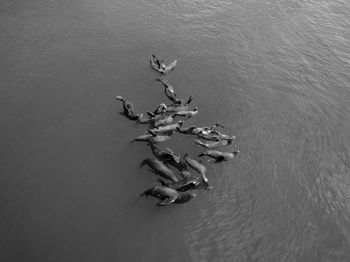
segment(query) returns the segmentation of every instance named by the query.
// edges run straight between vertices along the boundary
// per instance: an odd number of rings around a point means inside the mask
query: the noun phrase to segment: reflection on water
[[[158,260],[177,261],[349,261],[350,204],[349,152],[350,148],[349,125],[350,40],[349,31],[350,4],[346,1],[162,1],[121,1],[101,0],[50,1],[33,0],[29,1],[2,1],[0,5],[1,98],[0,109],[1,128],[0,223],[2,236],[0,258],[4,261],[153,261]],[[181,97],[194,96],[193,105],[200,108],[199,116],[190,120],[191,124],[207,125],[219,120],[225,127],[225,133],[236,135],[235,146],[242,152],[234,161],[217,165],[207,161],[209,179],[215,188],[208,192],[199,191],[197,198],[187,204],[162,209],[154,206],[154,202],[140,200],[136,196],[156,180],[139,168],[140,162],[151,154],[148,147],[140,144],[129,144],[131,139],[141,134],[147,128],[135,125],[119,114],[120,105],[113,100],[118,94],[134,102],[137,112],[146,112],[165,100],[162,89],[155,79],[157,75],[147,66],[150,53],[157,53],[167,61],[177,58],[179,63],[169,80]],[[198,154],[199,150],[189,137],[175,136],[166,145],[181,153]]]

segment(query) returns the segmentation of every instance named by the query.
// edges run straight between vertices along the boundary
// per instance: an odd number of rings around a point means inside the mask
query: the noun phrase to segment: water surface
[[[350,261],[350,165],[349,161],[350,143],[350,64],[350,3],[344,0],[333,1],[293,0],[236,1],[212,0],[180,1],[50,0],[4,1],[0,2],[0,119],[2,123],[0,131],[0,257],[1,261],[302,261]],[[218,120],[225,126],[225,132],[237,136],[234,148],[242,151],[236,160],[220,164],[207,163],[210,183],[215,188],[209,192],[199,191],[197,197],[187,204],[161,208],[156,207],[154,200],[137,198],[138,194],[153,184],[156,178],[139,167],[140,162],[152,154],[147,146],[139,143],[129,144],[130,140],[146,130],[147,126],[138,126],[119,114],[121,107],[113,97],[120,95],[132,100],[140,113],[150,110],[166,100],[161,86],[154,80],[159,76],[147,66],[150,53],[156,53],[168,62],[178,58],[178,65],[168,78],[180,97],[194,96],[193,106],[199,106],[199,115],[186,123],[208,126]],[[186,152],[195,157],[200,151],[191,138],[177,134],[165,145],[182,154]]]

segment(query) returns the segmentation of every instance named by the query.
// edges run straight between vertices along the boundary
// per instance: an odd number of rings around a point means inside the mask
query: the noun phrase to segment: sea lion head
[[[166,110],[167,108],[167,106],[163,103],[161,103],[159,107],[161,108],[159,109]]]
[[[230,145],[231,144],[235,138],[235,136],[233,136],[229,138],[228,137],[227,141]]]
[[[196,193],[192,192],[189,192],[189,193],[192,199],[193,198],[197,196]]]
[[[184,198],[188,201],[193,198],[197,196],[196,193],[195,193],[191,191],[187,191],[189,192],[184,192]]]
[[[137,120],[135,121],[140,122],[144,115],[142,114],[144,113],[140,113],[138,114],[137,115]]]
[[[185,192],[180,192],[181,194],[180,198],[177,199],[177,203],[185,203],[189,201],[193,198],[197,196],[196,195],[194,192],[187,191]]]

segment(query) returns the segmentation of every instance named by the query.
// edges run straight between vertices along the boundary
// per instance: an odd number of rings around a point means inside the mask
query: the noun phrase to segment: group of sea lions
[[[172,102],[168,105],[161,103],[155,110],[145,113],[135,113],[135,109],[132,103],[119,95],[115,98],[122,102],[125,116],[129,119],[139,124],[150,124],[148,132],[133,139],[132,142],[137,141],[142,141],[147,142],[154,157],[142,160],[141,167],[147,165],[153,173],[163,178],[159,178],[157,184],[143,192],[140,196],[151,196],[160,199],[157,205],[162,206],[174,203],[184,203],[189,201],[197,195],[192,190],[199,189],[204,189],[208,190],[212,188],[209,184],[207,176],[207,168],[201,162],[190,157],[187,153],[182,157],[169,148],[162,149],[156,145],[170,139],[175,132],[195,136],[200,139],[194,140],[194,143],[209,150],[200,153],[198,157],[208,156],[218,162],[231,160],[239,153],[238,149],[231,152],[221,152],[214,149],[232,144],[235,137],[224,134],[216,129],[224,127],[218,122],[210,126],[199,127],[194,125],[183,128],[184,121],[198,114],[198,108],[189,109],[189,106],[193,99],[191,95],[186,101],[178,98],[172,86],[163,78],[176,67],[177,60],[167,65],[155,55],[152,54],[150,61],[150,66],[162,75],[163,79],[157,79],[163,86],[166,97]],[[188,167],[196,171],[198,175],[191,174]],[[184,119],[173,123],[176,117],[181,117]]]

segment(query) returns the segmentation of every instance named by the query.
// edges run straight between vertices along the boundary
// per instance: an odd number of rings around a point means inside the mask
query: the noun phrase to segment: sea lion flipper
[[[153,117],[157,116],[152,112],[148,111],[147,111],[148,116]]]
[[[215,162],[221,162],[225,160],[225,157],[223,156],[217,156]]]
[[[159,179],[156,180],[161,183],[162,186],[167,186],[167,183],[163,180],[159,178]]]
[[[156,175],[159,175],[159,172],[153,169],[149,168],[148,171]]]
[[[153,130],[149,129],[148,128],[148,133],[149,133],[154,137],[158,136],[157,135]]]
[[[122,96],[116,96],[116,99],[122,101],[123,103],[124,100]]]
[[[153,188],[149,189],[148,189],[139,195],[139,197],[145,196],[146,197],[147,197],[152,194],[153,190]]]
[[[190,96],[187,101],[185,105],[189,105],[193,100],[192,96]]]
[[[170,197],[164,200],[159,202],[157,205],[162,206],[168,205],[173,203],[176,199],[176,196],[172,197]]]
[[[195,144],[205,147],[206,147],[206,143],[205,145],[202,141],[198,140],[193,141],[195,142]]]
[[[140,168],[143,167],[146,163],[147,165],[147,159],[144,159],[140,164]]]
[[[168,147],[166,147],[166,150],[171,153],[174,154],[174,151]]]
[[[224,126],[222,124],[221,125],[219,121],[216,121],[215,126],[220,127],[224,129]]]
[[[182,170],[184,171],[180,172],[180,176],[184,177],[182,178],[185,179],[192,177],[191,176],[190,172],[186,170]]]
[[[157,81],[161,83],[165,88],[166,89],[170,87],[170,86],[166,80],[165,82],[162,78],[158,78]]]
[[[176,101],[176,94],[175,96],[172,92],[172,94],[168,94],[167,91],[169,89],[165,88],[164,87],[164,92],[168,99],[173,102],[176,103],[177,99]]]
[[[209,185],[208,183],[206,186],[207,187],[203,189],[210,191],[208,190],[210,190],[214,188],[214,187]]]

